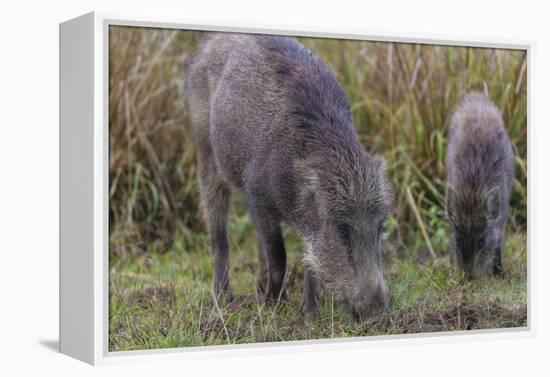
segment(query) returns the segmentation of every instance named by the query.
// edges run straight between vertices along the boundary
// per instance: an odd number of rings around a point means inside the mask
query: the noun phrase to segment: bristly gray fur
[[[456,262],[469,278],[476,278],[486,274],[498,274],[502,272],[501,255],[501,246],[505,228],[514,173],[514,159],[512,147],[499,110],[486,96],[478,93],[469,93],[460,103],[452,117],[449,129],[447,155],[447,214],[451,228],[451,245],[455,251]]]
[[[305,241],[304,261],[308,269],[304,299],[304,310],[308,316],[315,311],[319,282],[348,304],[352,313],[363,315],[387,303],[380,261],[380,229],[392,205],[392,190],[386,177],[384,160],[366,152],[360,142],[352,120],[348,99],[333,74],[322,61],[291,37],[212,33],[203,40],[185,78],[184,91],[198,148],[201,191],[211,239],[215,273],[214,284],[218,293],[229,293],[226,240],[227,200],[231,186],[244,194],[255,227],[260,251],[260,287],[269,298],[285,297],[282,285],[285,272],[286,256],[279,224],[283,221],[289,223]]]

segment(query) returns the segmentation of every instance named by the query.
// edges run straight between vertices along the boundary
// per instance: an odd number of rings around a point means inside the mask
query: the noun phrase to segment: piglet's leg
[[[496,253],[493,268],[493,274],[499,276],[503,274],[502,266],[501,247],[498,247],[496,251]]]

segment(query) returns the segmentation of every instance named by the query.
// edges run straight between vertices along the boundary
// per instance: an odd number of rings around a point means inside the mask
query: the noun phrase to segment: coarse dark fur
[[[502,272],[501,250],[505,229],[514,174],[514,157],[512,147],[500,112],[486,96],[476,93],[469,93],[460,103],[452,117],[449,128],[447,156],[447,214],[451,229],[451,245],[454,250],[459,271],[464,271],[467,278],[476,278],[489,274],[498,274]]]
[[[239,34],[212,33],[203,40],[185,78],[184,90],[198,149],[201,190],[203,205],[209,228],[214,266],[214,287],[219,295],[230,297],[227,237],[226,233],[228,202],[231,186],[243,193],[256,230],[259,249],[260,270],[259,285],[267,299],[276,300],[285,297],[284,285],[286,256],[280,225],[283,221],[291,225],[301,237],[304,245],[305,283],[303,309],[307,319],[316,313],[321,286],[331,291],[334,297],[342,301],[355,317],[361,317],[386,307],[387,295],[381,267],[380,232],[391,205],[391,190],[385,174],[385,164],[382,158],[369,155],[360,143],[353,123],[347,98],[332,72],[294,38]]]

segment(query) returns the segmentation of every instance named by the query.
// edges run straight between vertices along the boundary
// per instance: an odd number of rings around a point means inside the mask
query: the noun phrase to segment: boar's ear
[[[486,207],[487,211],[487,214],[491,220],[495,220],[499,217],[500,197],[500,191],[497,187],[493,187],[487,194],[485,198]]]
[[[319,177],[315,169],[311,167],[306,160],[297,160],[293,163],[298,176],[301,178],[302,182],[305,186],[306,190],[311,193],[315,193],[319,186]]]
[[[383,157],[379,155],[375,155],[373,159],[374,165],[376,167],[378,176],[378,180],[381,184],[381,188],[385,202],[389,209],[392,210],[394,203],[393,199],[394,193],[393,188],[388,179],[387,172],[387,166],[386,161]]]

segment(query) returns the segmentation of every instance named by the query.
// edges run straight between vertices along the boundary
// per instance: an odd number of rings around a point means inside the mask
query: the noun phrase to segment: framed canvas
[[[529,248],[529,181],[530,96],[532,42],[456,38],[349,30],[321,30],[308,26],[244,25],[133,17],[93,12],[60,24],[60,352],[92,364],[159,358],[202,357],[380,346],[389,342],[436,342],[533,335],[532,290],[533,250]]]

